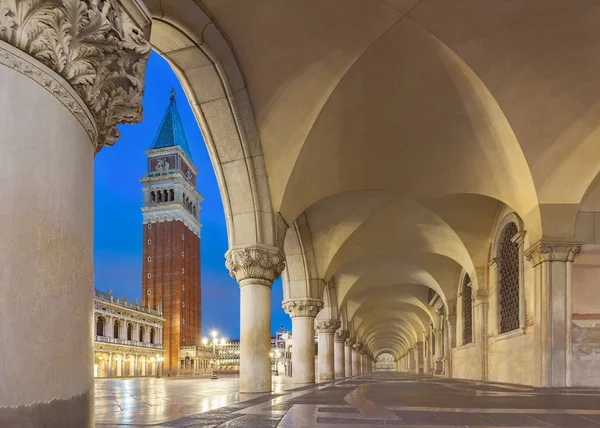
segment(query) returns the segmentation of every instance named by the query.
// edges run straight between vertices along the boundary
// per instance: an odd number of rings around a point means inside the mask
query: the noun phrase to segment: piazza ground
[[[143,427],[202,428],[212,427],[247,428],[291,427],[298,428],[329,428],[378,426],[451,427],[586,428],[600,428],[600,389],[544,389],[486,382],[452,380],[435,377],[422,377],[396,372],[377,372],[355,378],[326,382],[290,390],[284,378],[275,377],[271,394],[239,394],[239,379],[164,379],[96,380],[96,426],[107,428]]]

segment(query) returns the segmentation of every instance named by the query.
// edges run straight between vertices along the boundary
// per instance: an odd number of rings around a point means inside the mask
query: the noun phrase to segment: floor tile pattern
[[[522,386],[419,376],[386,372],[294,388],[289,379],[274,377],[273,392],[264,394],[242,394],[238,393],[239,383],[235,377],[215,380],[194,378],[103,380],[96,381],[96,420],[98,428],[117,427],[133,427],[194,428],[198,427],[241,428],[338,428],[342,427],[357,428],[378,426],[427,428],[443,426],[447,427],[574,428],[600,428],[600,390],[586,389],[540,389]]]

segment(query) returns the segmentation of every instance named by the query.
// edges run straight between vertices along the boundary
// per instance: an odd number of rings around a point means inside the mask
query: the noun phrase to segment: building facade
[[[147,154],[148,158],[148,173],[142,177],[144,201],[142,208],[144,235],[143,242],[142,299],[144,307],[161,308],[165,320],[163,338],[166,351],[163,368],[166,374],[178,374],[179,347],[200,345],[201,327],[200,223],[199,216],[202,198],[196,189],[196,178],[197,174],[176,105],[175,95],[172,91],[169,103],[157,134]]]
[[[162,343],[163,324],[165,320],[160,311],[147,308],[113,296],[110,290],[108,294],[95,290],[94,305],[94,377],[122,377],[159,375],[161,370],[159,362],[163,357],[165,350]]]

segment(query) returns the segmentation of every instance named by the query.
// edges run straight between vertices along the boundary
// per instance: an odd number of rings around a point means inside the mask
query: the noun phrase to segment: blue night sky
[[[151,145],[169,101],[170,89],[175,88],[177,96],[177,104],[198,173],[198,190],[204,197],[201,214],[202,315],[203,335],[214,329],[230,338],[239,338],[239,287],[224,266],[224,255],[228,247],[224,211],[214,171],[198,125],[178,80],[168,64],[157,54],[153,52],[147,66],[145,95],[143,99],[144,119],[140,124],[120,126],[121,138],[113,147],[105,147],[95,158],[95,239],[94,250],[95,272],[95,288],[105,292],[112,286],[114,295],[121,298],[125,293],[129,301],[141,300],[142,254],[142,195],[140,179],[146,171],[146,156],[144,152]],[[281,308],[282,294],[281,280],[277,280],[272,287],[272,327],[273,333],[281,323],[290,331],[291,321]]]

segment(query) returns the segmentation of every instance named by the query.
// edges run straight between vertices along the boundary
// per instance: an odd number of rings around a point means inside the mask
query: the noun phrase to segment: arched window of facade
[[[162,193],[159,189],[157,192],[157,202],[162,202]]]
[[[156,201],[156,195],[154,191],[153,190],[150,194],[150,197],[151,203],[155,203]]]
[[[105,320],[102,316],[98,316],[97,318],[96,329],[96,335],[99,336],[104,336],[104,332]]]
[[[116,338],[120,338],[119,335],[119,328],[120,324],[118,320],[115,320],[114,322],[113,333],[113,337]]]
[[[519,244],[513,240],[519,229],[514,222],[510,222],[503,229],[500,237],[498,251],[498,263],[499,267],[498,272],[499,276],[498,280],[499,288],[499,320],[500,334],[519,329],[520,325],[520,318],[519,271],[520,267],[519,252]]]
[[[132,335],[133,327],[131,323],[128,323],[127,328],[127,340],[132,340]]]
[[[155,330],[154,328],[150,328],[150,343],[153,344],[155,343]]]
[[[172,189],[169,190],[170,201],[174,201],[174,190]]]
[[[462,288],[462,309],[463,331],[463,345],[465,345],[473,342],[472,321],[472,285],[471,280],[468,274],[465,274],[463,281]]]
[[[168,192],[166,189],[163,191],[164,201],[167,202],[169,201]]]
[[[141,325],[139,328],[139,340],[140,342],[144,342],[144,335],[145,329],[144,331],[144,326]]]

